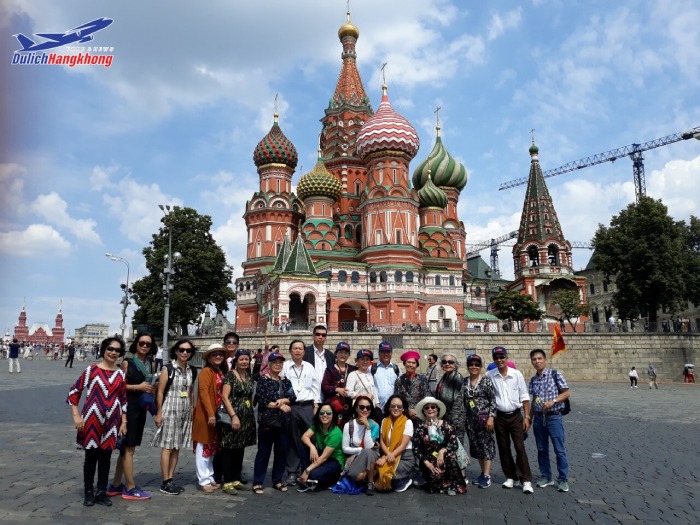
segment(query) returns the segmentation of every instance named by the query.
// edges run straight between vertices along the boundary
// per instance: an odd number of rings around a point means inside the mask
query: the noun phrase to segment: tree
[[[499,319],[506,320],[517,321],[519,326],[519,331],[523,331],[524,327],[521,323],[523,320],[527,322],[541,319],[542,313],[538,305],[529,294],[522,294],[517,291],[502,291],[495,296],[493,300],[493,312]]]
[[[174,270],[170,281],[173,289],[170,294],[170,326],[180,326],[182,333],[187,333],[187,326],[198,322],[207,305],[213,304],[217,310],[223,312],[228,310],[228,303],[235,299],[235,294],[231,287],[233,268],[227,265],[224,252],[215,242],[210,232],[212,224],[211,217],[198,214],[193,208],[178,208],[162,218],[163,227],[153,235],[151,243],[143,251],[149,274],[133,284],[133,296],[138,307],[134,314],[134,324],[148,324],[153,329],[162,331],[165,304],[163,270],[167,263],[169,233],[168,227],[172,228],[172,252],[180,252],[181,257],[173,262]]]
[[[590,310],[589,306],[580,302],[580,298],[578,290],[570,289],[560,289],[553,294],[550,300],[551,304],[555,304],[559,306],[562,312],[562,315],[574,330],[580,316],[588,314]]]
[[[652,326],[657,326],[659,308],[674,313],[682,309],[682,303],[690,296],[686,284],[691,277],[688,273],[691,259],[689,245],[691,234],[684,222],[677,222],[669,216],[667,208],[661,201],[644,196],[612,218],[609,228],[600,224],[594,238],[596,263],[606,278],[615,281],[617,289],[613,296],[613,303],[622,319],[635,319],[641,315],[647,316]]]

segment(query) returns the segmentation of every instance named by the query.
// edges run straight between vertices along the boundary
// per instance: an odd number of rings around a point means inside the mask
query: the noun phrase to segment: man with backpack
[[[371,370],[378,396],[381,409],[383,410],[386,402],[390,396],[394,394],[394,386],[396,381],[400,374],[400,370],[396,364],[391,363],[391,359],[393,354],[393,348],[391,344],[387,342],[383,342],[379,344],[379,362],[372,365]]]
[[[532,419],[532,426],[538,452],[538,462],[541,478],[535,485],[540,488],[557,485],[558,491],[563,492],[568,492],[568,462],[565,444],[565,435],[563,421],[563,416],[569,412],[568,400],[570,396],[569,388],[564,378],[558,370],[548,368],[546,354],[543,349],[535,349],[530,352],[531,362],[536,371],[529,384],[529,392],[532,397],[532,402],[530,406],[530,415]],[[549,443],[550,439],[555,452],[558,475],[556,484],[552,479],[549,455]]]

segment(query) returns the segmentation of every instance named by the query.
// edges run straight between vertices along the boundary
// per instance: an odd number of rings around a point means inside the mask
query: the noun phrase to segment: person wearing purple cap
[[[498,346],[492,349],[493,360],[496,364],[496,368],[488,372],[487,376],[492,380],[496,395],[496,416],[494,425],[499,456],[503,472],[506,477],[503,487],[509,489],[522,483],[524,494],[533,494],[532,476],[524,444],[525,434],[530,426],[530,397],[522,372],[507,366],[508,352],[504,347]],[[513,460],[511,449],[511,439],[516,451],[516,461]]]
[[[348,395],[347,384],[348,375],[356,369],[356,367],[347,363],[349,358],[351,347],[347,342],[342,341],[337,344],[335,352],[335,365],[326,369],[321,386],[322,393],[325,398],[332,406],[337,415],[336,423],[340,428],[352,415],[351,407],[352,405],[352,398]]]
[[[393,346],[387,342],[381,342],[378,348],[379,362],[372,365],[370,370],[372,374],[379,399],[380,408],[383,410],[386,402],[390,395],[394,394],[394,386],[400,374],[399,367],[391,362],[393,351]]]
[[[365,395],[373,400],[373,404],[375,408],[373,416],[375,420],[382,417],[378,415],[381,411],[379,407],[379,399],[370,369],[371,362],[373,359],[373,353],[366,349],[360,349],[357,354],[356,361],[358,369],[349,374],[347,384],[348,395],[354,400],[361,395]]]
[[[408,350],[402,354],[400,358],[404,365],[406,372],[399,377],[396,382],[394,388],[394,394],[402,397],[408,402],[409,412],[409,416],[417,423],[420,421],[415,410],[416,404],[424,398],[429,395],[428,382],[425,375],[415,373],[420,360],[420,354],[414,350]]]

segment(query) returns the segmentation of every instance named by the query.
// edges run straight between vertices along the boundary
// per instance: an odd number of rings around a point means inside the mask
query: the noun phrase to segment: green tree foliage
[[[672,314],[681,310],[685,301],[698,296],[697,286],[698,250],[700,243],[700,225],[694,216],[689,227],[682,221],[678,222],[669,216],[667,208],[661,201],[646,197],[640,197],[639,202],[631,204],[612,219],[609,228],[600,224],[593,240],[597,265],[606,277],[615,281],[617,290],[612,298],[621,318],[634,319],[640,315],[648,316],[650,323],[658,325],[658,310],[662,309]],[[694,263],[696,268],[695,275],[690,275]]]
[[[520,332],[524,329],[522,323],[524,320],[526,324],[530,321],[535,321],[541,319],[542,313],[538,305],[529,294],[522,294],[517,291],[502,291],[495,296],[492,302],[493,312],[499,319],[515,321],[519,326]]]
[[[580,303],[580,298],[578,290],[570,289],[560,289],[553,294],[550,300],[551,304],[558,305],[562,311],[562,315],[574,330],[580,316],[589,314],[590,308],[588,305]]]
[[[162,333],[165,303],[163,270],[167,266],[168,242],[168,226],[172,227],[172,251],[181,253],[181,257],[174,262],[174,271],[171,277],[172,290],[170,294],[170,327],[180,325],[182,333],[187,333],[187,325],[198,322],[207,305],[213,304],[218,311],[227,311],[229,302],[235,300],[235,294],[231,287],[233,268],[227,265],[224,252],[216,243],[209,231],[212,225],[211,216],[198,214],[193,208],[178,208],[162,218],[163,226],[153,235],[151,243],[143,250],[149,274],[133,284],[133,295],[138,308],[134,314],[134,324],[149,324],[157,335]]]

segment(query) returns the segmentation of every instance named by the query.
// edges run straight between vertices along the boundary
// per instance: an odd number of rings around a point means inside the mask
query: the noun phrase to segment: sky
[[[212,233],[239,277],[245,250],[244,205],[260,184],[251,154],[272,125],[276,94],[282,129],[300,153],[293,184],[314,166],[321,117],[334,91],[341,65],[341,46],[336,33],[345,20],[346,0],[261,0],[257,2],[159,0],[110,2],[103,0],[8,0],[0,4],[0,329],[12,332],[24,303],[29,323],[52,323],[61,304],[67,335],[87,323],[108,323],[115,333],[121,322],[120,303],[127,267],[104,256],[109,252],[128,260],[131,283],[147,273],[142,251],[162,224],[159,204],[188,206],[213,217]],[[694,0],[505,0],[485,2],[438,0],[351,0],[352,21],[360,30],[356,62],[375,111],[381,98],[381,67],[384,62],[391,103],[417,130],[422,145],[411,167],[427,158],[435,138],[435,107],[439,107],[444,146],[466,167],[470,177],[457,208],[471,243],[517,230],[526,186],[499,191],[502,182],[528,176],[533,128],[543,171],[603,151],[654,139],[700,126],[697,90],[700,78],[700,4]],[[598,227],[635,200],[631,160],[621,159],[547,180],[565,236],[572,241],[589,241]],[[688,140],[645,152],[647,195],[662,199],[677,221],[697,214],[700,195],[700,140]],[[114,22],[95,34],[92,42],[71,45],[112,47],[112,65],[12,65],[18,32],[43,43],[34,33],[61,33],[103,16]],[[509,247],[500,251],[502,276],[512,279],[513,265]],[[576,270],[586,266],[591,251],[573,250]]]

